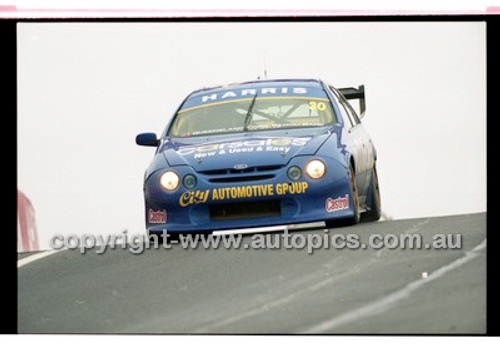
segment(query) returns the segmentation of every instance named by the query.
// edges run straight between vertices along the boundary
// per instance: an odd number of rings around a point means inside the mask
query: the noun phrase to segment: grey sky
[[[144,170],[152,158],[153,149],[135,146],[135,134],[145,131],[161,132],[177,106],[188,93],[203,86],[255,79],[262,71],[265,63],[270,78],[303,77],[319,77],[338,87],[366,84],[367,113],[363,121],[377,148],[383,209],[397,219],[486,211],[486,108],[485,23],[471,23],[364,23],[137,23],[133,24],[119,23],[20,23],[18,30],[18,186],[34,203],[42,247],[48,247],[48,238],[55,233],[118,233],[125,227],[131,232],[144,232],[142,180]]]

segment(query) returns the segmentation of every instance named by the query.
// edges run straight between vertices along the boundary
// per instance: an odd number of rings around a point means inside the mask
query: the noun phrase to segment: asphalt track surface
[[[486,213],[466,215],[368,223],[328,230],[330,235],[355,233],[365,238],[374,233],[387,234],[419,233],[425,242],[430,242],[435,234],[462,234],[462,249],[437,249],[320,249],[309,255],[305,250],[270,249],[266,250],[238,249],[182,249],[178,244],[169,249],[150,249],[137,256],[124,249],[109,250],[100,255],[91,250],[84,255],[74,250],[62,251],[18,268],[18,332],[23,333],[150,333],[283,334],[296,333],[387,334],[486,333]],[[292,234],[324,233],[323,229],[313,229]],[[244,242],[250,242],[253,236],[244,236]],[[421,277],[426,271],[428,278]]]

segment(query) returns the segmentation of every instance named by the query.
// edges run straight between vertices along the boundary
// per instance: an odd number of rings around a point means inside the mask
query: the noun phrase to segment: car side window
[[[359,124],[361,122],[357,114],[354,109],[348,101],[344,99],[342,99],[343,104],[345,105],[348,113],[351,117],[352,119],[355,123],[355,125]]]
[[[357,124],[348,111],[348,109],[341,100],[338,93],[334,88],[330,86],[330,90],[332,93],[335,101],[338,106],[342,116],[342,119],[346,122],[349,127],[350,128],[351,128]]]

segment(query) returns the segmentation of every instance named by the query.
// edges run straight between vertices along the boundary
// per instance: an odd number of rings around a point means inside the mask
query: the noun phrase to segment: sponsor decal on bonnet
[[[179,147],[175,152],[181,155],[184,155],[205,153],[213,155],[223,155],[229,153],[252,152],[274,152],[290,151],[290,147],[304,147],[313,137],[303,137],[295,138],[281,137],[277,138],[260,139],[241,141],[217,143],[208,144],[204,144],[197,146],[187,146]]]

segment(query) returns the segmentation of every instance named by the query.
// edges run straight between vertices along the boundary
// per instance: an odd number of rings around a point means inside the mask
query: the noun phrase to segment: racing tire
[[[370,209],[363,213],[363,222],[371,222],[378,221],[380,218],[382,213],[381,208],[380,192],[377,172],[375,164],[372,171],[372,179],[370,189],[371,187],[371,198]]]
[[[353,203],[353,208],[354,214],[351,218],[343,219],[329,220],[325,221],[327,228],[334,228],[349,225],[354,225],[360,223],[361,217],[359,206],[359,194],[355,179],[355,175],[354,170],[351,163],[349,170],[350,186],[350,195],[352,199]]]
[[[349,171],[351,196],[353,203],[353,210],[354,214],[352,218],[347,219],[347,224],[352,225],[358,224],[360,222],[361,218],[360,210],[359,205],[359,194],[356,182],[354,169],[353,168],[352,164],[351,163]]]

